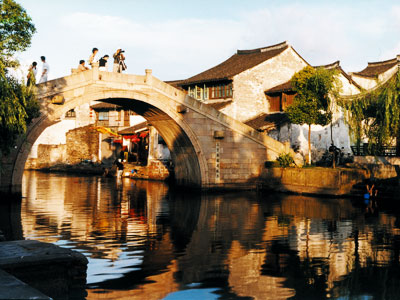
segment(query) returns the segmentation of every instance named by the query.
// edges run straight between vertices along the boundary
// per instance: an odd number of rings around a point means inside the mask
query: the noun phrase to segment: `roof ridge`
[[[398,61],[398,58],[396,57],[388,60],[375,62],[368,62],[368,66],[376,66],[383,65],[396,62]]]
[[[287,41],[286,41],[273,45],[270,46],[253,49],[245,50],[237,50],[237,54],[240,55],[245,54],[260,53],[269,51],[274,50],[280,49],[285,47],[289,45],[288,44]]]
[[[330,64],[322,65],[314,66],[314,68],[322,67],[323,68],[336,68],[340,67],[340,60],[338,60]]]

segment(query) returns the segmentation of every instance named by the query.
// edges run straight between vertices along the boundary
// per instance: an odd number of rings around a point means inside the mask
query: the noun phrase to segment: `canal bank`
[[[258,187],[260,189],[271,190],[279,192],[315,195],[332,196],[353,196],[358,197],[363,195],[366,191],[366,184],[367,180],[373,180],[376,188],[379,190],[379,197],[389,198],[399,193],[400,191],[399,181],[392,168],[383,169],[374,165],[364,165],[363,167],[355,168],[328,168],[316,167],[294,168],[265,168],[262,173]]]

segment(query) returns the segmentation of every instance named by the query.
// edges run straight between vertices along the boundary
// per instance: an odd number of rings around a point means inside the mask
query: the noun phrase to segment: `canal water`
[[[389,203],[366,203],[357,199],[332,199],[268,193],[244,192],[231,192],[216,194],[182,191],[160,182],[142,181],[96,177],[82,177],[26,171],[24,175],[20,234],[22,238],[44,241],[79,251],[88,257],[87,299],[318,299],[400,299],[400,210]]]

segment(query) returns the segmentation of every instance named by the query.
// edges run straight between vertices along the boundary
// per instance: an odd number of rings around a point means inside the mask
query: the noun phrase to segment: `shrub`
[[[294,166],[295,164],[294,160],[291,154],[289,153],[281,153],[276,160],[278,162],[279,166],[284,168]]]

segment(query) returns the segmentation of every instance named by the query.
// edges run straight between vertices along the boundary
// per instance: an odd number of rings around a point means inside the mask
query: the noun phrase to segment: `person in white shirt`
[[[48,77],[49,70],[50,70],[49,65],[46,61],[46,58],[43,56],[41,56],[41,60],[43,64],[42,67],[42,73],[39,82],[40,83],[46,82]]]
[[[88,60],[88,64],[93,68],[92,64],[95,62],[97,62],[97,60],[96,56],[98,52],[98,48],[93,48],[92,50],[92,54],[90,56]]]

